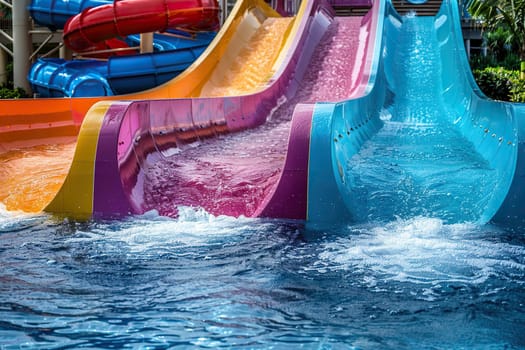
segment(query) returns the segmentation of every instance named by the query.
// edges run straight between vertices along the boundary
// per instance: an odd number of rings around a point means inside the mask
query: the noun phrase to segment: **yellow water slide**
[[[135,100],[239,95],[251,93],[264,88],[283,60],[290,42],[297,31],[295,17],[282,17],[262,0],[238,1],[220,32],[201,56],[184,72],[164,85],[135,94],[106,97],[3,100],[0,105],[0,200],[9,211],[40,212],[51,202],[63,183],[75,153],[83,153],[87,163],[94,155],[94,150],[79,149],[76,145],[77,136],[87,111],[99,100]],[[94,137],[98,137],[97,130],[93,130]],[[84,125],[87,130],[92,126]]]

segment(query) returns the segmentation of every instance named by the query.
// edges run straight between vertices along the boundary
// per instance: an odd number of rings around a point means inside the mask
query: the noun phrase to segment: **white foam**
[[[495,276],[504,279],[513,274],[525,275],[525,248],[507,243],[484,239],[479,233],[486,228],[468,224],[447,225],[438,219],[420,217],[408,220],[399,220],[385,225],[352,227],[348,236],[336,239],[322,244],[318,258],[309,269],[316,269],[320,272],[347,270],[362,276],[362,284],[372,286],[388,281],[406,282],[434,286],[442,284],[480,284]]]
[[[243,218],[245,217],[236,218],[225,216],[213,216],[201,208],[179,207],[179,217],[175,219],[159,216],[155,210],[140,216],[135,216],[123,221],[118,221],[106,223],[95,223],[85,231],[78,232],[70,238],[71,243],[88,242],[103,245],[109,252],[115,249],[132,253],[141,253],[166,249],[172,250],[179,247],[204,246],[221,242],[231,242],[238,238],[240,233],[248,230],[261,229],[264,224],[252,224],[255,219]]]
[[[21,211],[8,211],[3,203],[0,202],[0,233],[5,232],[10,232],[17,231],[40,224],[49,217],[45,214],[40,214],[28,213]]]

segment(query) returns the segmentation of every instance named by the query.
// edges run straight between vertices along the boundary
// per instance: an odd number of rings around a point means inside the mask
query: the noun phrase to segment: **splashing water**
[[[495,228],[463,224],[449,225],[440,220],[422,217],[383,224],[365,224],[324,232],[309,232],[299,223],[211,215],[201,210],[179,207],[180,219],[169,219],[152,212],[125,220],[81,223],[55,220],[49,217],[0,217],[0,252],[0,343],[3,349],[36,348],[199,348],[258,349],[300,347],[308,349],[329,348],[389,349],[410,348],[523,348],[525,323],[525,241],[522,235],[509,235]]]
[[[498,170],[491,167],[488,162],[456,128],[442,98],[439,65],[430,62],[438,62],[439,49],[433,24],[433,17],[405,17],[402,26],[402,34],[395,51],[395,62],[403,62],[394,70],[395,92],[394,103],[383,111],[384,127],[363,145],[362,149],[348,162],[345,183],[351,184],[349,195],[352,213],[357,221],[380,220],[390,221],[398,217],[407,219],[418,216],[437,217],[449,223],[466,222],[487,222],[494,213],[488,211],[493,199],[493,193],[499,178]]]

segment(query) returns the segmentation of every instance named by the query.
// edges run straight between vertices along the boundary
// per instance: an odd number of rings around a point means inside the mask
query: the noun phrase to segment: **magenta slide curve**
[[[107,111],[101,126],[95,162],[93,208],[93,217],[109,217],[143,213],[149,210],[151,202],[174,207],[181,205],[206,207],[204,202],[217,204],[215,208],[209,212],[230,215],[238,215],[238,210],[227,195],[219,203],[209,198],[214,195],[213,188],[193,187],[183,184],[172,191],[151,191],[147,189],[150,184],[167,180],[161,177],[153,179],[147,169],[168,159],[177,159],[178,155],[172,155],[173,149],[184,153],[189,143],[222,134],[253,128],[264,123],[272,111],[284,96],[291,97],[301,81],[313,52],[326,30],[333,21],[333,10],[324,1],[308,0],[303,4],[305,8],[297,32],[280,67],[264,90],[248,95],[229,97],[133,101],[124,101],[111,105]],[[197,193],[197,195],[181,194],[179,190]],[[161,215],[175,215],[160,210]],[[171,179],[170,187],[174,185]]]
[[[315,105],[314,103],[300,103],[295,106],[292,118],[285,163],[278,180],[272,190],[259,207],[254,216],[259,217],[264,217],[306,220],[308,215],[308,191],[309,161],[312,121]],[[363,17],[359,32],[359,36],[363,39],[355,49],[355,60],[351,68],[353,77],[349,80],[350,84],[347,89],[345,98],[352,99],[360,97],[368,93],[372,89],[371,76],[376,68],[374,64],[374,58],[378,54],[374,52],[380,46],[377,42],[378,21],[381,14],[380,1],[370,4],[370,11]],[[369,1],[354,1],[360,6],[369,6]],[[346,4],[354,2],[346,0]],[[345,4],[343,0],[339,4]]]
[[[226,190],[218,194],[213,178],[199,182],[200,172],[190,173],[182,169],[182,178],[177,175],[177,167],[186,167],[184,154],[189,142],[220,134],[252,128],[264,123],[284,95],[293,112],[296,99],[305,88],[306,77],[312,70],[312,60],[318,48],[331,43],[330,39],[322,39],[329,28],[338,27],[337,40],[345,41],[344,36],[350,36],[354,47],[348,48],[355,56],[354,60],[343,59],[346,71],[353,72],[353,77],[343,93],[346,98],[364,94],[367,88],[372,67],[370,55],[375,49],[376,26],[379,15],[378,5],[373,7],[366,16],[350,19],[342,19],[336,23],[331,8],[324,1],[309,0],[302,22],[294,43],[287,53],[287,59],[276,73],[270,85],[263,91],[249,95],[234,97],[139,101],[114,104],[108,109],[101,128],[95,161],[93,215],[99,217],[139,214],[155,208],[162,215],[177,215],[173,208],[180,205],[205,208],[210,214],[219,215],[305,219],[307,211],[307,188],[311,117],[313,104],[297,106],[288,133],[289,137],[284,162],[276,169],[271,181],[266,182],[265,189],[252,192],[251,186],[239,187],[224,185]],[[247,168],[250,173],[260,171],[252,164],[247,164],[234,157],[234,182],[245,182],[237,172]],[[345,33],[345,23],[356,21],[357,33]],[[159,164],[166,163],[170,175],[155,172]],[[212,169],[212,176],[223,177],[222,168]],[[309,86],[314,89],[333,93],[329,87]],[[245,202],[254,202],[253,208],[248,208]],[[228,158],[230,154],[226,151],[221,157]],[[318,72],[330,70],[321,68]]]
[[[95,218],[109,218],[143,213],[156,209],[160,215],[176,216],[179,206],[201,207],[213,215],[218,215],[304,219],[306,215],[311,104],[324,99],[323,96],[306,97],[321,91],[335,98],[341,98],[324,80],[351,82],[342,87],[344,97],[357,95],[368,82],[370,66],[366,58],[371,49],[368,44],[374,42],[377,8],[365,16],[336,18],[330,5],[323,0],[304,0],[297,18],[297,27],[275,73],[264,88],[251,94],[225,97],[121,101],[100,105],[100,114],[92,115],[100,120],[93,169],[93,192],[91,213],[85,213]],[[225,134],[248,130],[259,134],[244,140],[241,135],[226,138],[235,144],[229,150],[225,147]],[[330,77],[315,81],[314,77],[331,71],[334,66],[341,66],[343,70]],[[237,151],[244,152],[249,149],[256,149],[257,157],[235,157]],[[268,162],[258,156],[273,148],[277,154]],[[331,54],[334,41],[346,46],[345,51]],[[217,144],[218,154],[210,154],[201,147]],[[281,131],[269,130],[278,118],[282,118]],[[275,144],[264,139],[268,134],[277,135]],[[335,59],[329,67],[324,67],[329,56]],[[296,107],[296,112],[291,123],[287,123],[294,112]]]
[[[177,28],[191,30],[215,30],[219,27],[218,19],[219,7],[216,0],[122,0],[109,4],[87,9],[67,21],[64,27],[64,43],[70,48],[78,52],[99,49],[99,43],[117,37],[122,37],[132,34],[145,33],[159,31],[164,31],[169,28]]]

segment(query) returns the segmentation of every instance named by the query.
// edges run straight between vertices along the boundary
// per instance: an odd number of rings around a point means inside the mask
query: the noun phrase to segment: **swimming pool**
[[[438,219],[419,217],[413,219],[311,231],[298,222],[212,216],[201,210],[181,208],[179,219],[163,218],[154,212],[120,221],[78,223],[37,216],[0,214],[0,349],[98,349],[123,348],[146,349],[189,348],[274,349],[516,349],[525,348],[525,238],[521,232],[504,232],[496,227],[465,224],[449,225]]]

